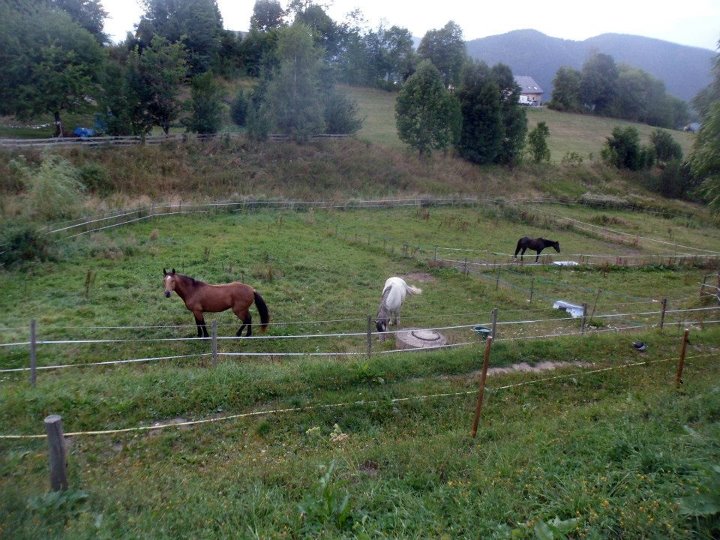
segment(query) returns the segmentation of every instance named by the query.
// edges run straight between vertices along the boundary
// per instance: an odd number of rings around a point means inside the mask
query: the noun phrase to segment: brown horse
[[[243,323],[237,331],[236,336],[241,336],[243,329],[247,326],[246,336],[252,336],[252,319],[248,309],[254,301],[261,317],[261,329],[263,333],[267,328],[270,318],[268,308],[261,295],[250,286],[239,282],[216,285],[208,284],[185,275],[177,274],[174,268],[169,273],[163,268],[165,292],[165,297],[169,297],[174,290],[184,302],[188,310],[194,314],[197,327],[198,337],[209,337],[203,314],[205,312],[220,312],[231,308],[235,314]]]

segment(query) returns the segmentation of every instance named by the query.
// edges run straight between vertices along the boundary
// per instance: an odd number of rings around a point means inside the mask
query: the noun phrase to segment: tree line
[[[189,130],[209,134],[219,129],[226,104],[220,80],[246,76],[253,80],[229,103],[232,119],[257,140],[279,131],[301,142],[318,133],[354,133],[362,126],[355,104],[334,89],[337,82],[397,90],[396,121],[399,137],[421,155],[452,149],[469,162],[512,165],[520,161],[525,150],[534,162],[549,160],[547,124],[538,125],[530,134],[511,69],[503,64],[492,66],[467,58],[461,27],[451,21],[441,28],[428,31],[415,51],[409,30],[396,26],[367,29],[359,10],[336,23],[323,8],[311,0],[291,0],[285,10],[277,0],[255,0],[248,33],[226,31],[216,0],[143,0],[144,13],[135,30],[121,43],[112,45],[102,30],[106,13],[100,0],[9,0],[0,5],[0,113],[26,118],[52,113],[58,135],[63,134],[62,112],[96,111],[108,134],[145,134],[157,126],[166,132],[179,122]],[[689,118],[687,104],[666,94],[662,83],[643,71],[615,63],[611,56],[598,54],[591,56],[580,71],[565,67],[556,72],[551,107],[561,110],[614,116],[658,126],[678,126]],[[718,98],[716,61],[715,82],[692,103],[704,122],[692,160],[683,163],[676,144],[660,131],[644,149],[631,129],[615,129],[602,153],[605,160],[618,167],[639,170],[656,163],[665,168],[680,161],[683,173],[717,178],[718,139],[714,131]],[[185,88],[190,89],[190,100],[180,97]]]
[[[553,92],[548,107],[561,111],[594,114],[644,123],[654,126],[675,129],[687,123],[690,117],[687,103],[666,93],[664,83],[638,68],[622,64],[617,65],[611,55],[596,53],[587,59],[580,71],[570,67],[560,67],[553,80]]]

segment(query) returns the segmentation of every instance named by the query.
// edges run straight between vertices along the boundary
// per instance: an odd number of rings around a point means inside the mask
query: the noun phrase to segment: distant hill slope
[[[552,93],[552,81],[560,66],[570,66],[579,70],[591,53],[598,52],[611,55],[618,64],[623,63],[639,68],[664,82],[668,93],[685,100],[690,100],[711,81],[710,67],[715,54],[712,50],[686,46],[646,37],[620,34],[604,34],[582,41],[567,40],[551,37],[534,30],[519,30],[475,40],[467,42],[467,52],[470,57],[484,61],[490,65],[501,62],[509,66],[515,75],[528,75],[533,77],[545,91],[545,101],[549,100]]]

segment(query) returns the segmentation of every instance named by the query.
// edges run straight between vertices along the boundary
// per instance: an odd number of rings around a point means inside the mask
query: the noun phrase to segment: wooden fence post
[[[663,330],[664,326],[665,317],[667,308],[667,298],[663,298],[662,302],[662,306],[660,322],[660,330]]]
[[[35,387],[36,383],[37,373],[37,354],[36,325],[36,320],[32,318],[30,326],[30,381],[32,386]]]
[[[499,288],[500,270],[499,265],[496,270],[496,292]]]
[[[491,319],[492,323],[491,328],[491,336],[493,339],[496,338],[496,330],[498,314],[498,308],[494,308],[491,313]]]
[[[584,335],[585,331],[587,315],[587,303],[583,303],[582,306],[583,310],[582,314],[581,329],[581,334]]]
[[[493,336],[488,336],[486,340],[481,377],[480,379],[477,403],[471,433],[473,438],[475,438],[481,414],[483,403],[485,386],[490,355],[490,351],[493,339]]]
[[[62,423],[62,418],[58,415],[48,415],[44,421],[45,427],[48,439],[50,472],[50,483],[53,491],[68,490],[68,484],[66,471],[67,467],[66,453]]]
[[[372,316],[368,314],[367,321],[367,354],[368,358],[371,358],[372,350]]]
[[[683,383],[682,378],[682,374],[684,367],[687,346],[689,333],[689,329],[686,328],[684,332],[681,348],[680,356],[677,368],[676,375],[675,379],[676,387],[678,387]]]
[[[211,331],[212,345],[211,343],[212,351],[212,365],[213,367],[217,366],[218,354],[218,349],[217,336],[218,338],[217,329],[217,319],[212,321]]]

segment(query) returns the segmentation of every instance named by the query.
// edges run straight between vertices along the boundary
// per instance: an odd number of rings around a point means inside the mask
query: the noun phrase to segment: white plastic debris
[[[574,318],[578,318],[582,317],[583,313],[583,307],[578,305],[573,304],[562,300],[554,301],[553,309],[557,309],[565,311],[570,314]]]

